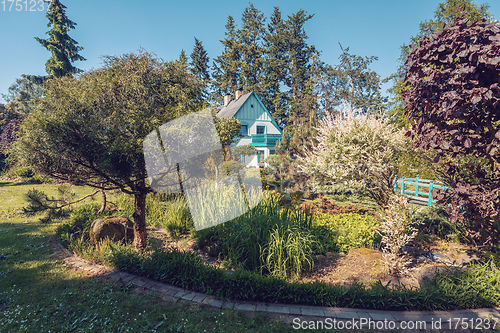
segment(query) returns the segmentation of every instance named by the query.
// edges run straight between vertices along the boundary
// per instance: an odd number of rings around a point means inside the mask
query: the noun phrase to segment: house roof
[[[221,108],[221,110],[216,115],[220,118],[232,118],[250,96],[253,92],[250,92],[246,94],[241,96],[236,100],[232,100],[229,104]]]

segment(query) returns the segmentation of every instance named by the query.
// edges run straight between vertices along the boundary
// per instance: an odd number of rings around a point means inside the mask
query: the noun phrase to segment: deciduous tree
[[[449,159],[444,165],[444,171],[453,176],[450,185],[453,189],[443,197],[441,203],[452,205],[451,221],[466,224],[469,228],[469,236],[476,238],[484,245],[494,245],[500,238],[500,87],[498,81],[500,74],[500,27],[495,23],[489,23],[482,19],[471,24],[466,16],[457,19],[455,24],[422,39],[410,54],[406,63],[405,89],[403,95],[404,102],[407,110],[406,115],[414,122],[408,135],[417,138],[416,147],[420,149],[434,149],[436,153],[435,162],[443,156]],[[457,161],[466,161],[467,165],[459,165]],[[467,160],[455,157],[472,157]]]
[[[299,166],[302,171],[312,176],[312,180],[320,184],[324,182],[340,182],[345,183],[353,189],[365,194],[372,198],[381,208],[386,209],[390,197],[394,192],[394,183],[398,170],[398,158],[409,149],[409,142],[404,135],[404,131],[400,130],[380,119],[364,115],[356,117],[352,116],[340,117],[330,113],[317,126],[317,143],[302,156],[298,157]]]

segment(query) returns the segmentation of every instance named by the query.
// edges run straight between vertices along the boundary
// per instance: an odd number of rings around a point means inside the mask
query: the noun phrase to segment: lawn
[[[162,300],[158,295],[153,293],[144,295],[129,286],[88,277],[84,273],[71,269],[52,257],[49,247],[49,239],[60,222],[44,223],[39,222],[37,217],[27,217],[20,214],[20,209],[23,205],[23,194],[33,188],[46,191],[50,195],[56,195],[56,186],[0,182],[0,274],[0,332],[194,332],[285,332],[291,330],[290,326],[264,316],[249,318],[243,313],[235,311],[221,311],[202,305],[181,302],[173,303]],[[74,187],[79,194],[89,193],[91,189]]]

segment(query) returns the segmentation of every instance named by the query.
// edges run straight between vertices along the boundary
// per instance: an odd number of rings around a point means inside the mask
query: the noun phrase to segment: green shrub
[[[443,271],[437,274],[435,278],[429,283],[438,287],[448,299],[452,299],[456,308],[472,308],[477,307],[478,302],[486,304],[500,304],[500,271],[492,259],[490,261],[473,265],[463,270],[459,270]]]
[[[348,252],[351,248],[367,247],[380,240],[374,229],[379,226],[379,222],[375,217],[368,215],[363,215],[352,213],[335,215],[319,214],[315,217],[314,225],[319,228],[314,229],[324,233],[319,238],[326,242],[326,245],[337,252]],[[328,235],[327,229],[330,233],[331,239],[324,240]]]
[[[35,173],[32,167],[27,166],[25,167],[18,167],[13,170],[14,173],[17,177],[22,178],[30,178],[34,176],[35,174]]]
[[[193,223],[187,202],[184,196],[179,194],[169,195],[158,193],[149,193],[146,199],[146,224],[156,227],[163,226],[174,238],[193,230]],[[132,196],[124,194],[119,194],[113,201],[115,202],[121,215],[133,220],[134,206],[134,200]]]
[[[460,232],[455,224],[450,223],[449,219],[449,215],[446,211],[446,209],[440,206],[430,206],[422,209],[417,213],[415,219],[414,224],[419,226],[420,231],[426,234],[430,234],[435,235],[442,239],[451,240],[456,240]]]
[[[100,205],[97,203],[89,203],[78,207],[73,210],[70,217],[56,229],[56,234],[63,245],[68,246],[77,239],[79,239],[80,243],[88,241],[88,235],[92,222],[99,217],[105,216],[107,214],[96,215]]]

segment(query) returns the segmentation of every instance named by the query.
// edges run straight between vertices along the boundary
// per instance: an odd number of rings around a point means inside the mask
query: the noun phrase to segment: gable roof
[[[238,111],[243,105],[253,92],[251,92],[241,96],[236,100],[232,100],[227,106],[222,107],[222,109],[216,115],[220,118],[232,118]]]
[[[253,94],[262,108],[268,115],[271,121],[281,134],[284,132],[281,129],[277,124],[272,116],[262,102],[255,92],[256,91],[252,91],[242,96],[236,100],[232,100],[228,105],[222,107],[218,113],[217,112],[217,117],[222,118],[231,118],[235,116],[235,115],[250,97]]]

